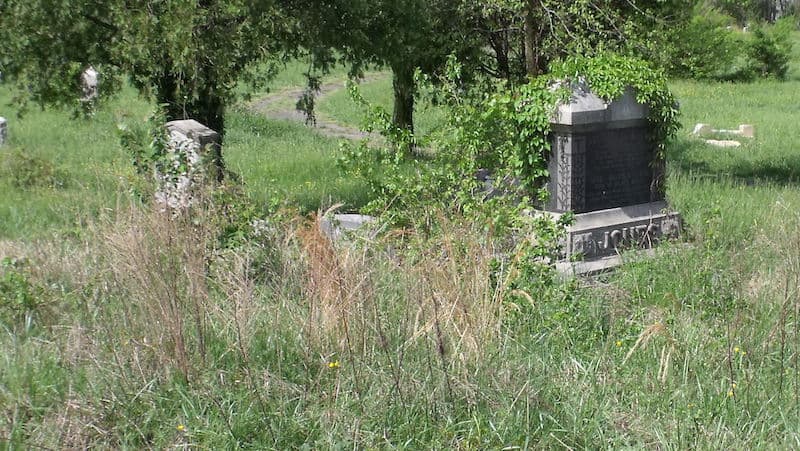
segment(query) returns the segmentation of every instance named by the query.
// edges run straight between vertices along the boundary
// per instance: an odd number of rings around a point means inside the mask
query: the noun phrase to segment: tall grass
[[[55,112],[31,113],[27,122],[12,122],[12,143],[3,161],[32,169],[34,184],[17,183],[16,171],[3,173],[3,211],[20,210],[17,226],[9,213],[0,219],[0,408],[0,442],[8,448],[258,448],[567,449],[606,448],[793,449],[800,445],[800,247],[794,128],[791,105],[798,81],[745,85],[675,82],[687,131],[697,121],[725,128],[754,122],[758,137],[741,148],[721,150],[682,136],[669,152],[668,200],[684,216],[687,227],[683,242],[662,244],[651,259],[625,254],[626,264],[610,275],[588,280],[566,280],[520,304],[507,294],[494,264],[501,248],[468,218],[442,220],[442,233],[431,237],[407,229],[377,240],[365,236],[334,244],[321,233],[317,216],[288,214],[231,218],[240,203],[284,198],[309,210],[344,198],[356,206],[359,189],[329,171],[335,143],[305,132],[303,127],[276,123],[234,111],[226,150],[230,166],[243,177],[249,198],[228,198],[228,204],[205,203],[193,221],[175,220],[137,202],[114,202],[119,177],[128,174],[122,153],[84,143],[85,132],[40,133],[48,119],[64,129],[89,130],[114,123],[110,110],[90,122],[73,122]],[[55,205],[96,205],[108,214],[74,217]],[[242,239],[225,241],[227,220],[249,231]],[[11,156],[24,147],[33,162]],[[311,180],[324,180],[315,190],[304,186]],[[91,161],[91,150],[110,160]]]
[[[800,243],[791,232],[800,226],[800,216],[785,209],[776,212],[786,239],[777,244],[766,231],[753,236],[754,246],[773,258],[764,265],[732,265],[712,234],[692,247],[664,245],[654,259],[633,261],[611,279],[580,287],[565,285],[560,297],[537,297],[524,317],[493,279],[491,263],[499,250],[487,235],[463,222],[444,222],[442,235],[425,239],[412,233],[391,242],[332,243],[322,233],[316,218],[295,218],[271,224],[244,247],[220,248],[210,221],[181,222],[144,207],[133,207],[91,227],[94,241],[7,245],[3,252],[23,263],[2,270],[19,274],[40,297],[33,325],[16,324],[4,315],[1,434],[10,446],[158,448],[172,446],[287,448],[301,447],[523,448],[650,447],[752,448],[793,447],[800,436],[791,415],[800,405],[797,320]],[[3,300],[13,294],[2,284]]]

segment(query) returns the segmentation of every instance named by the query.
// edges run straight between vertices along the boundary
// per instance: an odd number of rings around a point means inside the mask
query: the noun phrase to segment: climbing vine
[[[551,138],[551,122],[558,105],[569,100],[572,85],[583,84],[607,102],[620,98],[629,86],[635,90],[637,100],[648,105],[652,141],[655,147],[653,173],[660,177],[667,141],[677,132],[677,108],[663,75],[643,61],[611,54],[604,54],[590,58],[578,57],[554,63],[550,73],[512,91],[501,85],[470,92],[463,89],[460,80],[460,67],[451,61],[445,80],[435,88],[436,99],[447,107],[447,124],[427,142],[394,127],[388,112],[365,101],[354,86],[351,94],[365,110],[367,130],[380,132],[385,137],[386,145],[376,145],[365,140],[358,145],[344,144],[340,164],[350,172],[366,181],[372,190],[373,201],[365,207],[366,213],[378,215],[392,225],[409,227],[417,232],[435,234],[443,213],[457,219],[485,225],[488,237],[498,244],[498,256],[492,263],[492,277],[508,303],[525,317],[532,302],[545,302],[549,299],[563,299],[552,307],[558,321],[571,299],[572,288],[558,283],[553,264],[561,258],[566,229],[574,217],[568,213],[557,218],[533,212],[533,208],[547,200],[546,181]],[[417,146],[417,153],[404,152],[410,145]]]
[[[500,84],[479,93],[465,92],[460,82],[460,66],[451,60],[446,77],[435,89],[437,100],[447,107],[447,125],[426,143],[392,126],[389,113],[380,107],[369,105],[352,86],[351,95],[365,108],[367,129],[381,132],[389,145],[375,146],[365,141],[357,145],[345,144],[339,164],[350,172],[366,180],[371,188],[373,200],[366,208],[367,213],[379,213],[390,222],[409,225],[430,222],[424,212],[441,208],[485,217],[487,225],[496,229],[512,224],[518,212],[546,199],[547,161],[550,150],[550,124],[558,103],[568,101],[572,84],[584,83],[598,96],[609,102],[622,96],[628,86],[634,89],[637,101],[649,106],[650,137],[656,150],[653,163],[655,175],[660,175],[668,141],[678,130],[678,110],[663,73],[642,60],[605,52],[592,57],[575,57],[553,63],[549,73],[511,91]],[[410,143],[427,148],[414,158],[403,152]],[[491,174],[492,187],[487,191],[486,182],[475,176],[482,172]]]
[[[666,78],[663,72],[654,68],[644,60],[622,56],[612,53],[604,53],[594,57],[576,57],[555,63],[551,67],[550,79],[558,79],[575,80],[582,77],[594,93],[608,102],[618,98],[625,92],[626,87],[632,87],[635,91],[637,101],[649,107],[649,120],[651,131],[651,141],[656,147],[656,160],[664,160],[667,142],[675,135],[679,127],[677,102],[668,88]]]

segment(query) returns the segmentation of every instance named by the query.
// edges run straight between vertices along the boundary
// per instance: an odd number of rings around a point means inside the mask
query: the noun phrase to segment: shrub
[[[43,289],[32,282],[24,269],[24,263],[18,259],[4,258],[0,263],[0,322],[12,328],[22,325],[25,330],[29,330],[33,325],[34,321],[42,312],[45,306]]]
[[[665,51],[662,55],[664,66],[673,76],[701,79],[718,77],[730,71],[735,61],[741,52],[739,43],[734,32],[729,28],[732,18],[712,10],[695,15],[686,27],[676,32],[672,40],[667,42]]]
[[[790,34],[793,28],[792,18],[784,18],[770,26],[759,25],[752,28],[752,36],[746,48],[746,52],[749,60],[749,68],[756,74],[763,77],[774,77],[780,79],[786,78],[792,45],[790,38]]]
[[[0,166],[0,173],[3,177],[8,179],[14,187],[21,188],[32,188],[36,187],[53,188],[63,188],[67,183],[67,177],[65,173],[59,169],[50,161],[34,156],[26,154],[23,150],[15,150],[2,159],[2,163]]]

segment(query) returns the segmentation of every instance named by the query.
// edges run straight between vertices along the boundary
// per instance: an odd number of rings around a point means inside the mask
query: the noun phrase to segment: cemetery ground
[[[168,220],[138,202],[136,175],[116,133],[117,124],[143,122],[151,108],[129,91],[101,109],[90,119],[72,119],[68,112],[31,110],[21,120],[8,113],[10,144],[0,150],[0,440],[8,448],[236,448],[507,448],[659,448],[770,449],[800,447],[800,151],[796,120],[800,111],[800,57],[796,54],[789,80],[741,84],[677,81],[671,84],[681,103],[683,128],[668,154],[667,200],[685,218],[684,240],[660,246],[649,260],[624,254],[628,263],[609,275],[586,281],[566,280],[533,295],[529,305],[510,305],[494,290],[489,263],[493,256],[478,225],[453,220],[436,242],[415,242],[416,254],[398,260],[378,244],[334,250],[303,215],[339,202],[353,209],[367,201],[364,187],[339,173],[334,162],[339,143],[297,123],[267,119],[242,104],[231,113],[224,151],[229,169],[240,175],[253,206],[296,206],[263,223],[262,237],[234,247],[209,249],[217,211],[190,224]],[[724,129],[754,123],[757,136],[738,148],[715,148],[687,136],[698,121]],[[353,126],[359,118],[338,91],[318,105],[321,116]],[[379,103],[389,81],[378,77],[362,90]],[[299,84],[299,67],[282,76],[275,91]],[[421,128],[435,129],[438,113],[429,110]],[[0,104],[9,103],[9,88],[0,85]]]

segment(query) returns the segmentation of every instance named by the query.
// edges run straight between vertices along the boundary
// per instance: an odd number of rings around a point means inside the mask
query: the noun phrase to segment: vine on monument
[[[665,75],[642,60],[608,53],[591,57],[575,57],[553,63],[550,72],[514,90],[498,85],[488,92],[465,93],[460,84],[460,67],[453,59],[449,62],[444,79],[435,89],[436,98],[447,108],[447,126],[426,143],[425,157],[411,158],[401,151],[410,144],[421,146],[418,138],[391,125],[391,115],[382,107],[370,105],[360,94],[355,86],[350,86],[351,95],[366,112],[365,127],[367,131],[380,131],[389,145],[375,147],[365,140],[356,145],[345,143],[338,163],[348,172],[367,181],[373,200],[365,209],[367,213],[380,214],[389,222],[399,225],[417,225],[420,213],[439,205],[446,210],[486,216],[492,227],[510,224],[518,212],[546,199],[547,161],[550,149],[550,123],[557,105],[569,99],[571,85],[584,82],[597,95],[609,102],[623,95],[628,86],[635,90],[637,101],[648,105],[651,140],[655,147],[654,166],[663,161],[668,141],[678,130],[678,112],[675,99],[667,88]],[[492,193],[487,193],[484,184],[475,177],[481,170],[490,173],[493,182]],[[428,81],[418,76],[418,83],[429,85]]]
[[[651,141],[655,147],[654,174],[664,173],[658,166],[664,159],[667,142],[678,130],[677,105],[667,86],[665,76],[642,60],[606,53],[591,57],[575,57],[552,64],[551,71],[512,91],[499,84],[484,92],[465,91],[460,82],[460,66],[451,59],[445,76],[435,88],[418,74],[417,81],[435,94],[435,99],[447,109],[447,125],[426,142],[392,125],[390,114],[383,108],[369,104],[352,85],[351,95],[366,111],[365,130],[381,132],[388,145],[371,145],[366,139],[356,145],[345,143],[338,163],[350,173],[365,180],[372,191],[373,200],[364,209],[367,214],[376,214],[392,225],[410,227],[419,232],[436,233],[437,216],[443,212],[484,224],[490,235],[510,238],[513,248],[493,264],[497,269],[496,281],[502,281],[503,290],[517,307],[528,305],[533,297],[550,298],[555,285],[554,262],[560,257],[563,238],[572,216],[567,214],[554,221],[550,216],[533,213],[533,206],[546,200],[547,161],[550,151],[550,123],[558,104],[568,100],[574,83],[586,84],[597,95],[609,102],[623,95],[628,86],[635,90],[637,101],[648,105]],[[413,158],[403,151],[409,144],[426,147]],[[479,173],[490,174],[491,186],[477,177]],[[569,299],[568,293],[554,298]]]

